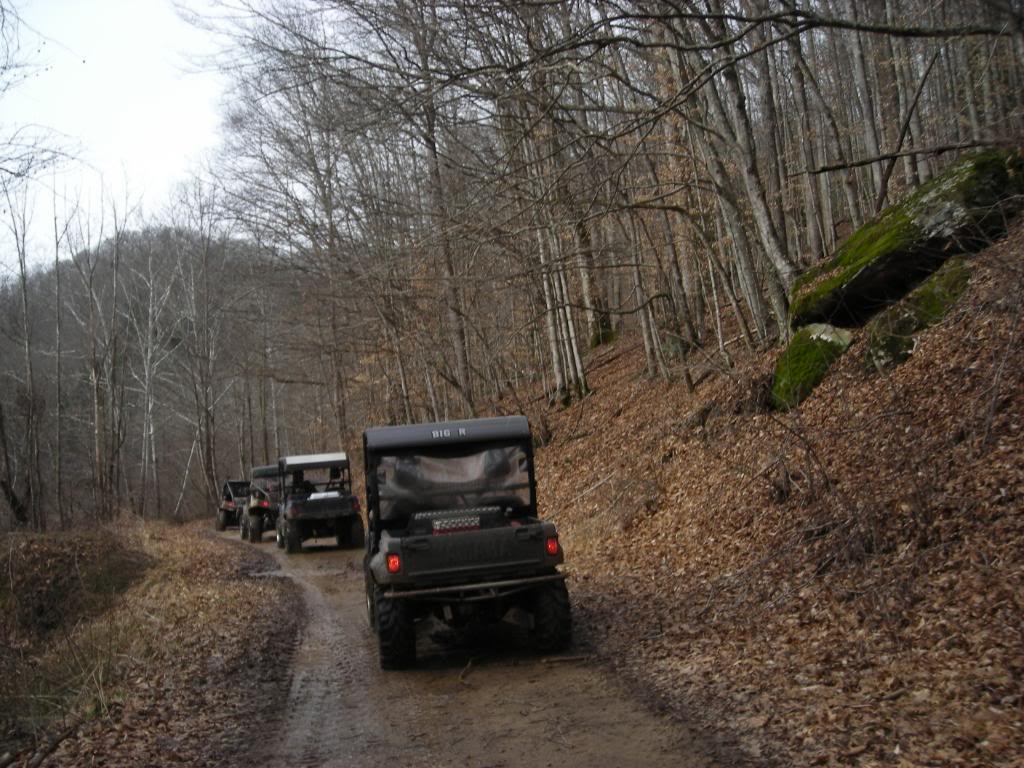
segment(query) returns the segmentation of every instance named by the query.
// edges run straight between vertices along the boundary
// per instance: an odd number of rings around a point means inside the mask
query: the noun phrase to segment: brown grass
[[[62,765],[89,764],[101,758],[105,765],[153,765],[197,761],[206,753],[229,754],[237,744],[242,711],[258,709],[247,690],[268,653],[281,654],[296,630],[297,618],[285,599],[290,585],[247,575],[267,567],[259,552],[212,537],[206,522],[180,526],[145,523],[127,518],[109,529],[59,536],[18,536],[7,543],[16,595],[7,596],[19,606],[5,628],[4,664],[0,693],[0,722],[4,731],[0,752],[21,750],[25,760],[46,749],[47,739],[70,723],[78,725],[50,759]],[[174,741],[174,750],[157,746]]]

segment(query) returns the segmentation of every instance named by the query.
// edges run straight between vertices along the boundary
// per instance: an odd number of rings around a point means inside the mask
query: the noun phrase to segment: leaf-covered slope
[[[560,524],[579,624],[609,658],[687,719],[703,718],[709,730],[733,735],[752,756],[775,753],[783,764],[1015,765],[1024,749],[1021,697],[1024,684],[1024,323],[1024,229],[1018,221],[1008,238],[978,256],[969,287],[951,315],[919,335],[913,357],[885,377],[864,370],[862,333],[810,399],[790,415],[749,411],[778,353],[741,357],[736,369],[710,372],[690,397],[682,386],[635,380],[643,355],[624,338],[594,357],[591,370],[595,394],[571,409],[546,414],[554,440],[538,454],[543,509]]]
[[[43,765],[81,766],[229,765],[253,738],[252,722],[265,722],[274,694],[284,695],[286,663],[299,623],[295,587],[284,580],[255,579],[248,573],[267,567],[264,553],[215,539],[207,523],[176,527],[125,520],[116,528],[105,527],[96,532],[55,535],[13,535],[5,538],[4,576],[13,581],[24,602],[41,606],[57,599],[58,608],[44,611],[42,626],[23,615],[0,639],[0,756],[10,749],[23,765],[47,755],[51,736],[63,736]],[[68,599],[89,603],[92,611],[67,610]],[[46,565],[63,566],[70,551],[79,563],[56,571]],[[100,567],[104,551],[111,555],[112,566]]]

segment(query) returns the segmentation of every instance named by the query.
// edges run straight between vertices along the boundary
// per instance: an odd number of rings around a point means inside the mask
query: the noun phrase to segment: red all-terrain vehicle
[[[248,480],[230,480],[224,483],[220,501],[216,516],[215,527],[217,531],[223,531],[229,526],[238,525],[248,499],[250,484]]]

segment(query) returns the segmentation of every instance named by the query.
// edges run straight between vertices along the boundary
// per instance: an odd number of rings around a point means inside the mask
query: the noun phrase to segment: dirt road
[[[734,761],[718,757],[674,722],[652,713],[609,674],[588,661],[547,662],[530,653],[523,637],[503,627],[471,640],[457,638],[437,624],[418,628],[419,662],[414,670],[382,673],[377,662],[375,639],[365,619],[360,551],[342,551],[313,543],[300,555],[286,556],[269,541],[260,547],[272,553],[280,564],[279,576],[293,579],[301,588],[308,618],[292,661],[290,692],[275,718],[264,727],[241,762],[246,765],[295,766],[439,768],[449,766],[468,768],[642,766],[646,768],[733,765]]]

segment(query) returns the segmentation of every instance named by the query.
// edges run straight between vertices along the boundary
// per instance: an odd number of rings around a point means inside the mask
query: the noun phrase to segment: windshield
[[[308,468],[289,473],[286,477],[286,493],[290,496],[321,494],[345,494],[350,492],[351,484],[349,471],[347,467],[324,467]]]
[[[250,484],[248,481],[229,481],[228,485],[231,495],[244,495],[249,490]]]
[[[376,472],[381,519],[398,519],[417,511],[445,509],[461,509],[484,506],[524,507],[532,504],[527,455],[520,445],[490,447],[462,455],[405,454],[380,457]]]
[[[279,484],[276,478],[253,478],[250,488],[250,494],[258,498],[264,497],[271,501],[277,502],[279,491]]]

